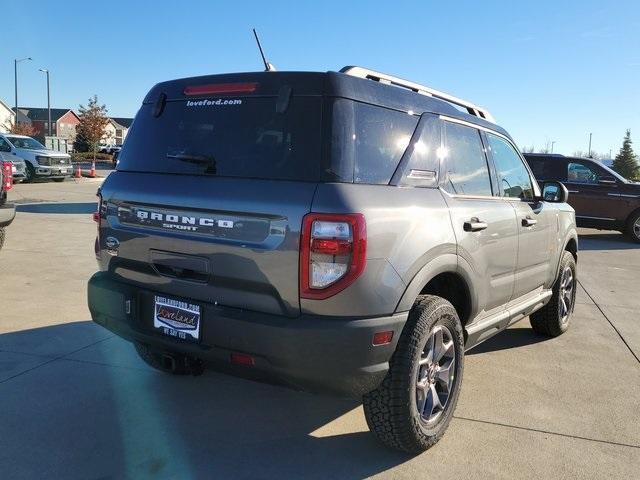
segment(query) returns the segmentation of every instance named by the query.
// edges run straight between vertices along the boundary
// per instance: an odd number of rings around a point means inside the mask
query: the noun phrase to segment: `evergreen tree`
[[[624,139],[623,144],[618,155],[615,158],[612,168],[618,173],[627,179],[634,180],[640,178],[640,167],[638,164],[637,158],[632,148],[632,142],[630,136],[630,130],[627,130]]]

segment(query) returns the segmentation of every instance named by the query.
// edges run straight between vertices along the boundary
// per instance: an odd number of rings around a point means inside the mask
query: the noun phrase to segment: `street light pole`
[[[42,68],[38,70],[46,74],[47,86],[47,92],[48,126],[48,136],[52,135],[51,113],[50,100],[50,73],[48,69],[42,69]]]
[[[589,136],[589,142],[588,153],[588,157],[591,158],[591,151],[592,137],[592,133],[590,133]]]
[[[552,154],[554,150],[554,146],[556,142],[557,141],[552,141],[551,144],[551,152]]]
[[[26,58],[18,59],[14,59],[14,73],[15,101],[15,120],[14,125],[18,125],[18,85],[17,68],[17,64],[20,62],[27,60],[32,60],[32,58],[30,57],[24,57]]]

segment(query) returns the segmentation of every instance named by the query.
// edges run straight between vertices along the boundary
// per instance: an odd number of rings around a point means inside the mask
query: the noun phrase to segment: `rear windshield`
[[[341,98],[327,98],[323,100],[321,96],[293,96],[283,114],[276,109],[277,97],[256,97],[171,100],[167,102],[159,117],[154,116],[155,104],[144,104],[136,117],[119,157],[118,170],[128,171],[305,181],[326,181],[388,185],[417,125],[418,117],[406,113]]]
[[[153,116],[154,104],[144,104],[135,119],[119,158],[118,170],[129,171],[205,175],[269,179],[317,181],[320,168],[321,132],[321,97],[293,97],[284,113],[276,111],[277,97],[259,97],[192,99],[168,101],[159,117]]]

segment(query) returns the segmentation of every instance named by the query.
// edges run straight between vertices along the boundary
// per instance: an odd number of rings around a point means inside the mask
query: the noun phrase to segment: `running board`
[[[466,328],[467,338],[465,346],[466,351],[478,345],[505,329],[510,325],[529,315],[545,305],[552,295],[552,290],[543,290],[540,294],[526,300],[503,311],[489,317],[485,318],[474,324],[470,325]]]

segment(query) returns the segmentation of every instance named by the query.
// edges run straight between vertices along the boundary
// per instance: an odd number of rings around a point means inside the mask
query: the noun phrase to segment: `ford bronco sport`
[[[566,204],[567,190],[557,181],[539,186],[506,131],[494,124],[489,113],[473,104],[417,84],[358,67],[345,67],[340,73],[269,72],[217,75],[163,82],[151,89],[137,114],[116,168],[100,188],[95,249],[100,269],[88,282],[88,301],[93,321],[132,341],[143,360],[159,370],[176,374],[199,372],[206,365],[239,375],[284,383],[295,388],[362,396],[369,429],[387,446],[415,453],[432,446],[446,430],[460,393],[465,351],[528,315],[535,331],[555,337],[568,329],[576,292],[577,236],[573,209]]]

